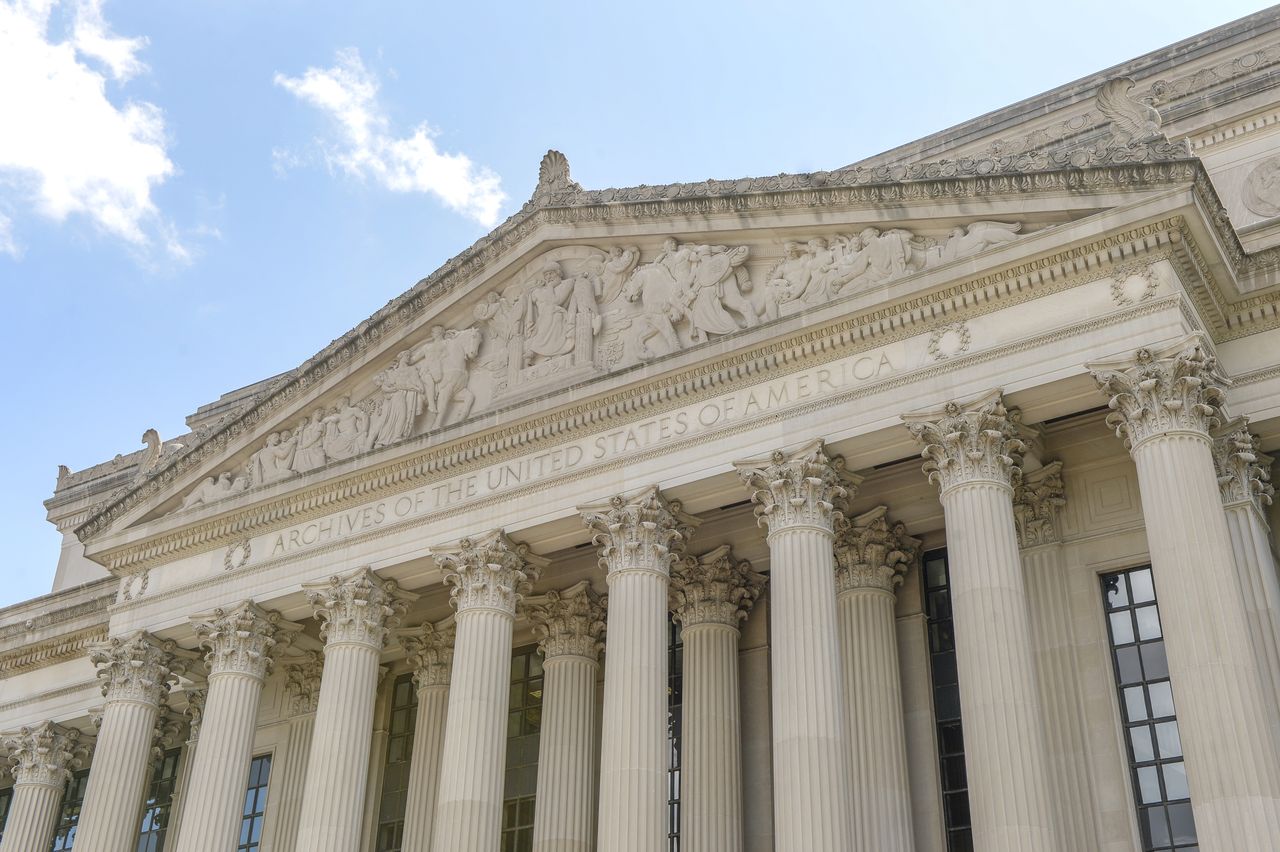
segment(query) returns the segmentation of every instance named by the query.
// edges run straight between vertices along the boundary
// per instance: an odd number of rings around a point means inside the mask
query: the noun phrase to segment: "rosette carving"
[[[265,610],[247,599],[231,608],[216,608],[212,612],[190,619],[204,651],[210,675],[237,673],[263,680],[273,666],[273,651],[280,645],[290,643],[293,633],[301,629],[301,625],[285,621],[279,613]]]
[[[395,582],[380,578],[369,567],[362,567],[344,575],[335,575],[325,582],[302,585],[318,618],[322,620],[320,634],[327,644],[353,643],[367,645],[379,649],[383,647],[388,631],[396,625],[410,602],[417,599],[417,595],[401,589]]]
[[[181,650],[173,641],[162,641],[142,630],[128,636],[111,638],[90,648],[89,653],[90,660],[97,668],[103,694],[108,701],[135,701],[159,705],[179,676],[189,669],[197,656],[194,652]]]
[[[315,651],[304,651],[299,659],[287,661],[283,667],[286,679],[285,687],[290,703],[291,714],[296,716],[315,712],[317,708],[323,670],[323,655]]]
[[[578,507],[584,521],[593,532],[593,541],[599,549],[601,566],[611,575],[627,571],[645,571],[668,576],[671,564],[682,554],[687,540],[698,523],[696,519],[684,513],[678,501],[668,501],[654,484],[632,493],[617,495],[604,502]]]
[[[452,587],[450,600],[458,612],[477,609],[493,610],[514,617],[518,603],[530,590],[547,561],[530,553],[527,544],[514,542],[501,530],[494,530],[479,536],[464,538],[455,545],[432,549],[431,554],[444,575],[444,582]]]
[[[526,603],[526,610],[540,639],[539,648],[547,659],[563,656],[577,656],[596,660],[601,649],[606,628],[607,597],[598,593],[586,579],[564,590],[550,591],[543,595],[529,599]]]
[[[837,525],[835,546],[836,570],[835,579],[838,593],[867,589],[880,590],[892,594],[903,581],[906,572],[918,561],[921,541],[908,535],[904,523],[888,521],[887,507],[880,506],[851,519],[841,518]]]
[[[708,623],[725,625],[736,629],[739,622],[746,618],[763,591],[767,577],[752,570],[749,561],[734,559],[729,545],[723,545],[701,556],[689,555],[678,561],[672,573],[671,606],[677,620],[685,627]]]
[[[1216,357],[1209,352],[1201,335],[1197,334],[1162,349],[1141,348],[1131,358],[1087,364],[1102,391],[1109,396],[1109,406],[1112,410],[1106,421],[1125,442],[1126,448],[1132,450],[1147,439],[1169,433],[1195,433],[1205,437],[1226,419],[1222,407],[1229,382],[1219,367]]]
[[[1027,548],[1061,541],[1059,526],[1061,508],[1066,504],[1061,461],[1055,461],[1036,470],[1024,474],[1014,491],[1013,510],[1020,546]]]
[[[1229,505],[1251,501],[1260,513],[1272,504],[1275,490],[1271,480],[1271,457],[1257,449],[1257,438],[1249,431],[1247,419],[1242,417],[1231,421],[1214,435],[1213,450],[1215,466],[1223,503]]]
[[[414,681],[419,689],[431,686],[443,686],[449,684],[456,631],[455,619],[452,615],[442,620],[396,631],[397,640],[406,653],[408,662],[414,667]]]
[[[88,749],[80,740],[82,732],[48,721],[36,725],[20,728],[18,732],[3,739],[2,745],[8,752],[7,758],[16,784],[39,784],[61,789],[70,778],[73,770],[79,767]]]
[[[739,476],[751,491],[758,523],[767,527],[770,533],[793,527],[815,527],[831,533],[845,500],[855,489],[862,479],[845,472],[843,458],[830,456],[822,440],[818,439],[794,448],[776,450],[766,457],[735,462]]]
[[[1005,407],[1001,391],[997,389],[967,401],[950,401],[939,410],[902,415],[911,434],[922,445],[923,469],[931,482],[938,485],[943,493],[956,486],[979,481],[993,482],[1010,487],[1020,474],[1021,455],[1027,446],[1019,436],[1022,429],[1019,416]]]

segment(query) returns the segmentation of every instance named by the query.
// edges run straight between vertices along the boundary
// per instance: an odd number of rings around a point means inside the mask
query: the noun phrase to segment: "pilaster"
[[[413,666],[418,702],[406,802],[403,849],[430,850],[441,779],[441,773],[448,704],[449,685],[456,632],[455,619],[451,616],[443,620],[397,631],[397,640],[406,652],[408,662]]]
[[[323,669],[323,655],[316,651],[306,650],[289,659],[282,661],[289,712],[287,743],[283,763],[279,770],[280,781],[276,788],[280,803],[275,843],[282,852],[295,852],[308,765],[315,727],[315,714],[319,698]]]

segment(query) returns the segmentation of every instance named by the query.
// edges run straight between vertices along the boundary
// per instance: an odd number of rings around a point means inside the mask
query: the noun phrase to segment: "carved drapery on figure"
[[[734,558],[730,545],[724,545],[699,556],[687,555],[676,562],[671,578],[671,607],[676,619],[685,626],[708,623],[722,624],[737,629],[739,622],[747,617],[763,591],[767,577],[752,570],[750,562]]]
[[[740,478],[751,489],[758,523],[767,527],[771,534],[787,528],[801,526],[817,528],[829,533],[833,532],[845,499],[862,480],[845,471],[843,457],[832,457],[820,439],[790,449],[773,451],[767,458],[735,462]]]
[[[698,522],[683,512],[679,503],[665,498],[654,484],[629,494],[617,495],[602,503],[578,507],[584,521],[593,532],[593,541],[600,550],[600,566],[612,575],[620,572],[643,571],[669,576],[670,565],[682,555],[688,539]]]
[[[1026,444],[1021,440],[1018,418],[1004,406],[1001,390],[994,390],[968,401],[949,402],[938,411],[924,412],[902,416],[910,432],[923,446],[922,455],[926,460],[923,468],[929,479],[944,492],[955,486],[978,481],[988,481],[1011,487],[1020,475],[1021,456]]]
[[[456,630],[455,620],[452,615],[442,620],[396,631],[397,640],[406,653],[406,659],[413,668],[413,678],[418,688],[447,685],[450,678]]]
[[[321,621],[320,636],[329,645],[341,643],[363,644],[381,649],[385,642],[388,631],[395,627],[410,602],[417,599],[418,595],[403,590],[393,581],[382,579],[366,566],[344,575],[335,575],[326,581],[302,585],[317,616]]]
[[[16,734],[5,737],[0,744],[8,753],[7,760],[16,784],[39,784],[62,789],[87,752],[87,746],[81,742],[81,731],[46,721],[37,725],[20,728]]]
[[[1059,527],[1061,509],[1066,503],[1061,461],[1056,461],[1029,472],[1024,472],[1014,489],[1013,510],[1020,546],[1026,548],[1061,542],[1061,535]]]
[[[582,657],[595,661],[604,646],[603,641],[606,628],[607,596],[599,594],[586,579],[563,590],[552,590],[543,595],[526,599],[525,610],[534,625],[535,634],[539,637],[539,648],[546,659],[564,656]]]
[[[1226,419],[1222,411],[1228,381],[1201,336],[1197,334],[1161,349],[1141,348],[1131,358],[1088,364],[1100,389],[1109,396],[1109,406],[1112,410],[1106,421],[1125,442],[1125,447],[1131,450],[1149,438],[1175,432],[1190,433],[1205,437]]]
[[[889,523],[886,506],[880,506],[851,519],[842,518],[837,522],[835,551],[837,592],[868,588],[892,593],[903,581],[906,572],[918,561],[921,541],[908,535],[904,524],[900,522]]]
[[[205,660],[210,673],[233,672],[250,676],[262,680],[270,672],[274,661],[273,654],[279,645],[287,645],[301,626],[283,619],[279,613],[265,610],[251,601],[245,601],[231,608],[218,608],[207,614],[196,616],[191,619],[201,647],[206,650]]]
[[[1271,506],[1275,492],[1271,479],[1272,458],[1257,448],[1258,438],[1250,432],[1247,418],[1239,417],[1225,424],[1214,433],[1213,453],[1223,504],[1230,505],[1250,501],[1264,518],[1267,507]]]
[[[489,609],[514,617],[519,602],[530,590],[548,561],[532,554],[526,544],[513,541],[501,530],[494,530],[482,535],[465,538],[453,545],[431,549],[431,555],[441,569],[445,583],[451,587],[451,602],[456,610]]]

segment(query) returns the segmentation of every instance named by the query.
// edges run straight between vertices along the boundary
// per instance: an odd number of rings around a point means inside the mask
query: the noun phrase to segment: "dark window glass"
[[[393,684],[386,762],[383,775],[378,817],[378,827],[375,848],[377,852],[398,852],[402,848],[408,784],[418,701],[412,674],[403,674]]]
[[[73,774],[64,794],[52,848],[53,852],[62,852],[73,848],[79,818],[89,777],[89,769],[84,769]]]
[[[265,755],[253,758],[242,813],[241,829],[236,852],[259,852],[268,791],[268,784],[271,766],[271,755]]]
[[[1101,578],[1106,618],[1131,770],[1140,831],[1144,852],[1166,852],[1198,849],[1187,783],[1165,648],[1151,569],[1146,567],[1105,575]]]
[[[946,549],[927,552],[924,557],[924,605],[929,643],[933,699],[937,731],[945,831],[949,852],[969,852],[973,849],[961,715],[959,682],[955,653],[955,642],[951,610],[949,574]]]
[[[0,843],[3,839],[4,828],[7,824],[8,814],[12,803],[13,791],[13,787],[9,787],[0,790]]]
[[[531,852],[537,780],[537,768],[543,692],[543,659],[536,646],[526,646],[513,653],[509,693],[506,768],[500,852]]]
[[[165,751],[159,763],[154,767],[144,803],[136,852],[163,852],[165,845],[170,817],[173,794],[176,786],[181,750],[177,748]]]
[[[679,852],[681,757],[682,693],[682,675],[683,647],[680,626],[672,619],[669,624],[668,731],[669,765],[668,774],[669,787],[668,800],[668,852]]]

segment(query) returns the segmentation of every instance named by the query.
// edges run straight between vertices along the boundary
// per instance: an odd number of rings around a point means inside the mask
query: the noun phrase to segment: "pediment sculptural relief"
[[[261,486],[269,485],[460,422],[473,413],[585,381],[617,368],[656,358],[975,254],[1018,238],[1023,227],[1017,223],[977,221],[936,238],[901,229],[862,228],[859,232],[787,242],[777,264],[757,267],[757,282],[748,269],[749,247],[681,242],[669,237],[647,261],[637,246],[565,246],[543,253],[520,270],[505,287],[488,291],[472,306],[473,323],[463,328],[430,327],[426,340],[398,352],[372,378],[372,388],[355,401],[348,395],[272,433],[240,466],[208,476],[183,498],[181,510],[206,505]]]

